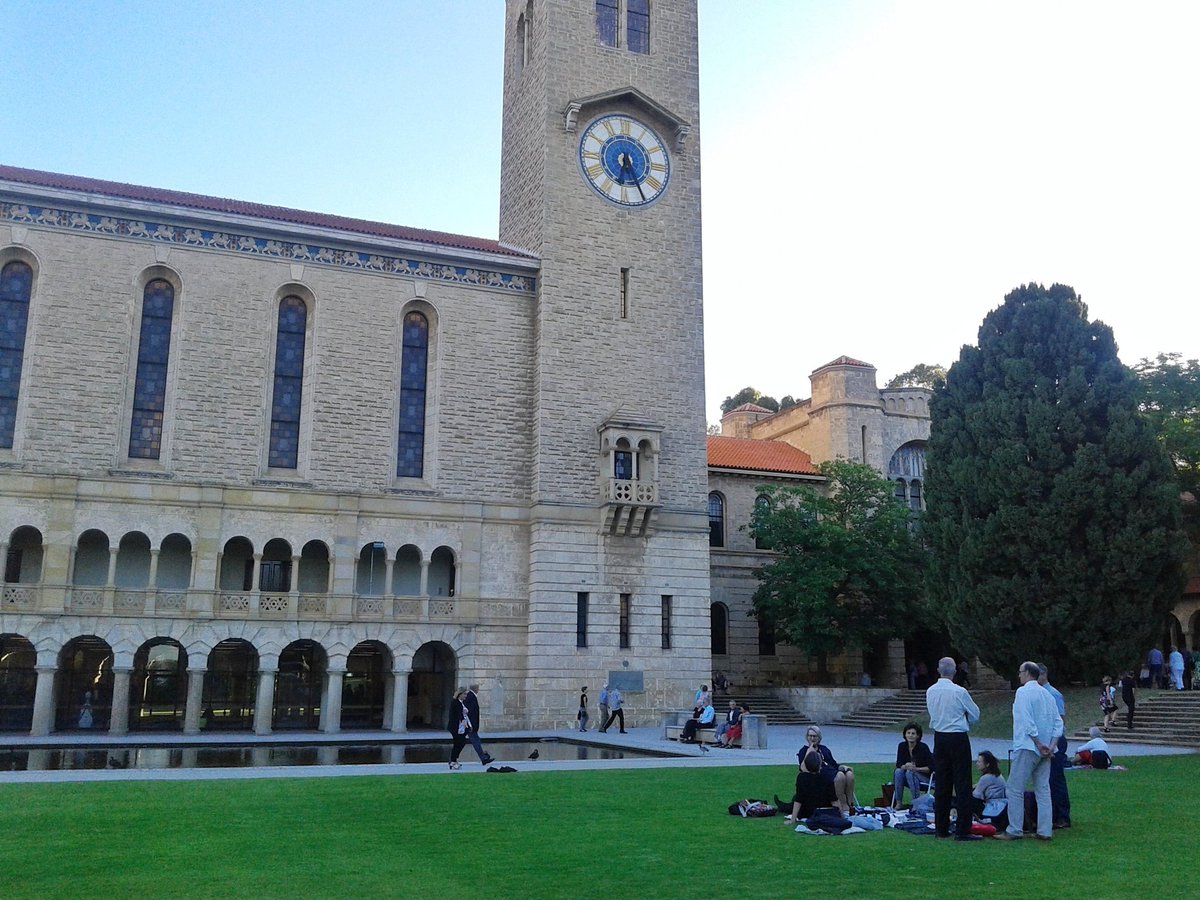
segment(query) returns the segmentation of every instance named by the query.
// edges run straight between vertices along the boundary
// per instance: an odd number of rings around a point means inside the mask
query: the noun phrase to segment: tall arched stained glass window
[[[420,312],[410,312],[404,317],[402,357],[397,469],[397,477],[423,477],[423,464],[429,327],[427,318]]]
[[[144,288],[141,324],[129,443],[129,458],[160,459],[164,417],[174,298],[174,288],[167,280],[153,279]]]
[[[32,268],[24,262],[12,261],[0,269],[0,448],[13,448],[15,427],[32,284]]]
[[[304,371],[307,307],[303,300],[296,296],[287,296],[280,302],[278,314],[268,465],[273,468],[297,469]]]

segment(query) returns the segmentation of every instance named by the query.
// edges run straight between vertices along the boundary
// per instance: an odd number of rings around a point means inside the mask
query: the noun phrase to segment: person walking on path
[[[493,757],[485,751],[482,747],[479,735],[480,731],[480,710],[478,696],[479,684],[473,683],[468,686],[463,701],[469,720],[470,728],[468,734],[468,738],[479,756],[482,764],[487,765],[493,761]]]
[[[1051,756],[1064,727],[1052,695],[1037,683],[1040,673],[1038,663],[1027,661],[1021,664],[1018,674],[1021,685],[1014,695],[1013,712],[1013,750],[1007,786],[1009,824],[1006,830],[995,835],[996,839],[1012,841],[1023,838],[1025,789],[1032,780],[1037,804],[1037,839],[1048,841],[1052,839],[1053,824],[1050,791]]]
[[[1178,691],[1183,690],[1184,657],[1176,645],[1171,645],[1169,656],[1169,666],[1171,679],[1174,689]]]
[[[1102,686],[1099,701],[1103,716],[1103,731],[1108,732],[1114,723],[1117,711],[1116,694],[1116,688],[1113,686],[1111,676],[1105,675],[1102,680]]]
[[[588,708],[587,686],[582,686],[577,714],[577,728],[579,732],[583,733],[588,730],[588,721],[589,717]]]
[[[1163,660],[1163,654],[1159,648],[1155,647],[1148,654],[1147,661],[1150,677],[1150,686],[1156,688],[1162,688]]]
[[[935,833],[940,838],[950,838],[950,812],[952,795],[957,814],[955,838],[959,841],[979,840],[978,836],[971,834],[972,758],[969,736],[970,726],[979,720],[980,711],[967,690],[953,682],[958,667],[952,658],[946,657],[938,662],[938,681],[926,691],[926,701],[934,736],[934,787]]]
[[[1067,754],[1068,743],[1065,733],[1060,735],[1054,746],[1051,762],[1050,786],[1053,817],[1053,829],[1071,828],[1070,801],[1065,772],[1068,763]],[[1053,698],[1059,715],[1065,723],[1065,700],[1061,692],[1049,683],[1047,666],[1039,664],[1039,683]]]
[[[618,688],[614,687],[609,690],[608,700],[611,711],[601,731],[606,733],[608,729],[615,719],[619,719],[620,725],[620,734],[626,734],[624,713],[622,706],[622,699],[621,694]]]
[[[1183,689],[1187,691],[1192,691],[1195,659],[1193,652],[1185,647],[1182,654],[1184,666],[1183,673]]]
[[[603,732],[610,714],[609,697],[609,686],[606,682],[603,686],[598,698],[598,705],[600,714],[597,723],[597,730]]]
[[[478,754],[482,765],[486,765],[494,760],[483,752],[477,736],[472,728],[470,716],[466,705],[467,689],[459,687],[450,704],[447,728],[452,738],[452,748],[449,763],[450,770],[462,769],[458,758],[466,744],[470,741]]]
[[[1132,670],[1128,670],[1120,677],[1120,684],[1122,700],[1126,708],[1126,724],[1127,730],[1133,730],[1135,705],[1135,695],[1136,681]]]

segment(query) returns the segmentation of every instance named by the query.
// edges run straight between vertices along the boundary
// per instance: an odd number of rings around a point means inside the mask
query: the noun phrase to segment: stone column
[[[293,555],[290,577],[289,593],[293,600],[293,607],[295,607],[295,602],[299,595],[299,588],[301,557],[298,555]]]
[[[335,572],[334,560],[332,556],[328,557],[327,578],[327,583],[326,594],[332,594],[334,590],[334,570]]]
[[[202,701],[204,677],[207,672],[207,668],[187,668],[188,679],[185,710],[184,733],[193,735],[200,733],[200,717],[202,710]]]
[[[113,667],[114,678],[110,722],[109,735],[124,735],[128,733],[130,699],[131,667]]]
[[[157,589],[157,571],[159,559],[159,550],[152,548],[150,552],[151,555],[147,586],[148,590],[153,591]]]
[[[420,577],[419,596],[428,597],[428,574],[430,562],[427,558],[420,561]]]
[[[260,582],[262,553],[255,553],[253,556],[253,562],[251,592],[257,593],[260,588]]]
[[[385,572],[383,588],[382,592],[383,596],[392,596],[393,576],[394,559],[390,557],[385,559]]]
[[[218,592],[221,588],[221,579],[223,560],[223,552],[218,552],[216,556],[216,569],[213,588]],[[193,561],[198,557],[193,550]]]
[[[117,564],[117,559],[119,551],[119,547],[110,547],[109,552],[110,556],[107,576],[106,587],[111,588],[115,586],[115,575]]]
[[[256,734],[267,735],[272,733],[273,707],[276,671],[259,669],[259,680],[254,717],[254,730]]]
[[[34,736],[44,736],[51,733],[54,722],[54,681],[57,668],[53,665],[39,665],[35,667],[37,672],[32,722],[30,734]]]
[[[332,734],[340,732],[340,724],[342,708],[342,693],[345,670],[328,670],[325,679],[320,718],[319,727],[322,732]]]
[[[389,711],[390,719],[389,730],[398,733],[406,732],[408,686],[410,670],[394,671],[391,702]]]
[[[0,584],[6,583],[7,559],[8,543],[5,541],[0,541]],[[19,581],[19,572],[18,579]]]

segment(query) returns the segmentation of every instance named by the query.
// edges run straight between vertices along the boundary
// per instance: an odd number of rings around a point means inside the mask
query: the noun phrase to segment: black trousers
[[[952,804],[957,811],[956,833],[960,835],[969,834],[972,822],[971,811],[972,789],[972,759],[969,735],[964,732],[936,732],[934,746],[934,802],[936,834],[945,836],[950,834],[950,812]]]
[[[1127,730],[1133,730],[1135,707],[1135,699],[1128,699],[1124,701],[1126,705],[1126,720]]]
[[[620,725],[620,730],[623,734],[625,731],[625,723],[623,709],[619,708],[612,711],[607,721],[604,725],[602,730],[607,730],[612,724],[614,720],[619,719]]]

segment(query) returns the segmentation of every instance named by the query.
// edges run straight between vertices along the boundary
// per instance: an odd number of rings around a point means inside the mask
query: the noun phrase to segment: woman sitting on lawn
[[[855,802],[855,786],[853,769],[847,766],[839,765],[828,748],[822,742],[822,733],[819,726],[812,725],[807,728],[806,741],[809,748],[818,752],[822,758],[821,776],[833,786],[836,798],[836,804],[843,814],[848,815]],[[798,756],[806,752],[803,748]]]
[[[898,745],[893,783],[894,789],[892,808],[897,811],[901,808],[906,786],[910,791],[914,801],[920,796],[922,778],[927,784],[933,767],[933,758],[929,746],[922,740],[923,732],[918,723],[910,722],[903,727],[902,734],[904,738]]]
[[[1072,765],[1079,766],[1090,766],[1095,769],[1108,769],[1112,764],[1107,744],[1101,736],[1101,730],[1094,726],[1089,729],[1090,740],[1078,748],[1072,760]]]
[[[1007,788],[1005,780],[1001,774],[998,760],[991,751],[983,750],[977,756],[975,765],[982,776],[974,789],[971,802],[972,812],[976,818],[989,818],[998,830],[1007,828]]]
[[[834,805],[836,798],[832,783],[822,776],[821,772],[823,761],[821,754],[814,749],[799,751],[800,767],[797,776],[791,814],[785,817],[786,821],[800,821],[812,815],[816,809]],[[776,806],[781,805],[776,795]]]

